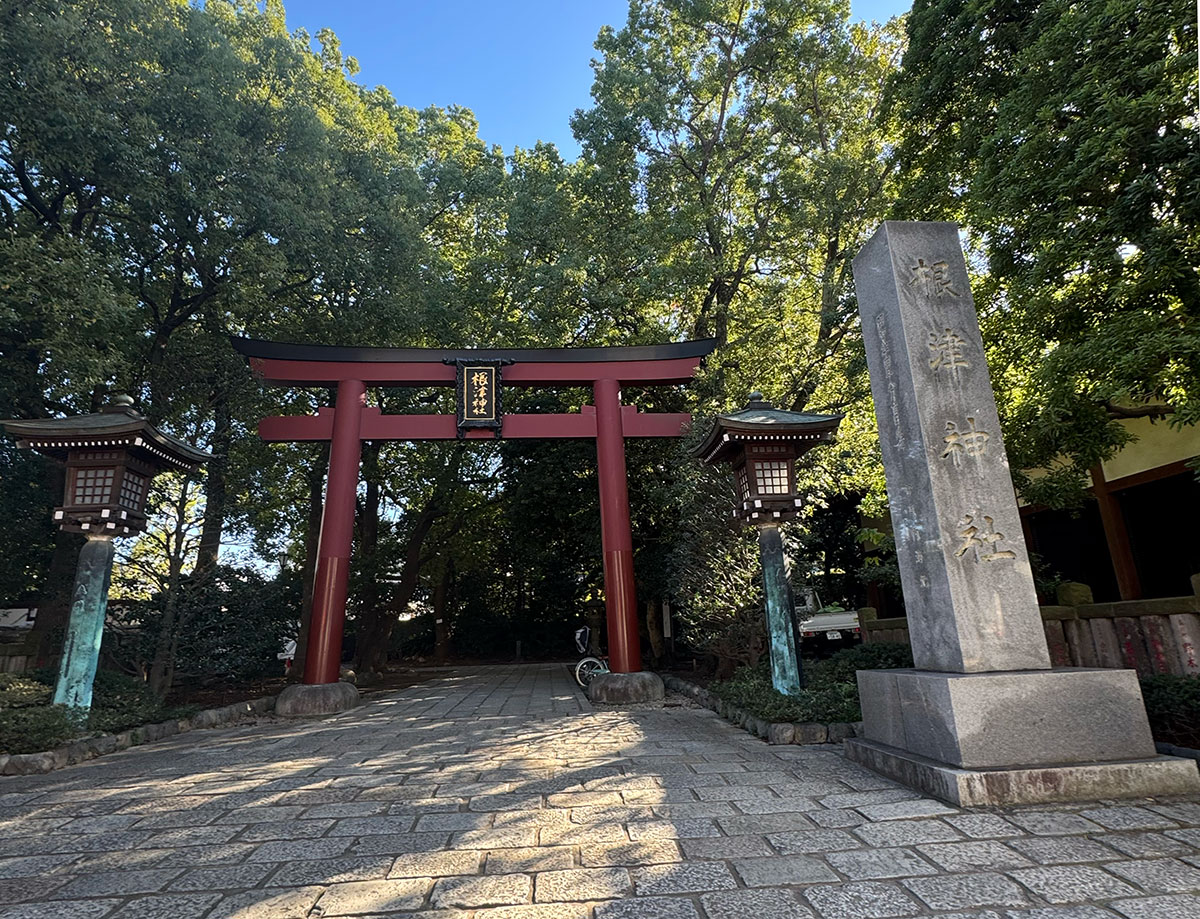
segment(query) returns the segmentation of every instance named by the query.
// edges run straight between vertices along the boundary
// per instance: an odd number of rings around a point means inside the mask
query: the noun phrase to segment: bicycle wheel
[[[593,657],[587,657],[578,662],[575,668],[574,674],[576,679],[580,686],[586,688],[591,681],[599,674],[607,672],[608,668],[603,662]]]

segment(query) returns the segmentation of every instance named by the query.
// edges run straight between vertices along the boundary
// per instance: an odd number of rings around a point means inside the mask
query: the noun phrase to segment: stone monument
[[[849,758],[938,797],[963,806],[1200,792],[1195,761],[1156,756],[1135,672],[1051,666],[957,226],[951,223],[885,222],[854,260],[854,273],[915,664],[914,670],[858,672],[866,736],[845,742]]]

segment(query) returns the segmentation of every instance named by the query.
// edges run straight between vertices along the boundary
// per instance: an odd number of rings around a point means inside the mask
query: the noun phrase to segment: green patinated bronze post
[[[54,697],[54,704],[66,706],[76,720],[85,721],[91,706],[93,684],[98,664],[115,548],[111,535],[91,534],[80,552],[73,593],[73,598]]]
[[[763,572],[773,685],[776,690],[785,695],[795,695],[805,684],[797,647],[794,600],[786,571],[781,536],[778,526],[773,523],[765,523],[758,526],[760,552]]]

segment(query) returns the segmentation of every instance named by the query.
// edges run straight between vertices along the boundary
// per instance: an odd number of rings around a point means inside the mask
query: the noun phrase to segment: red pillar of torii
[[[714,340],[636,347],[539,349],[425,349],[361,348],[301,345],[235,338],[234,347],[249,360],[253,371],[269,383],[294,386],[337,386],[336,407],[319,409],[317,416],[264,418],[259,425],[260,437],[269,442],[330,440],[330,462],[314,583],[312,615],[303,682],[310,685],[336,683],[339,675],[361,445],[364,440],[425,440],[496,437],[495,429],[462,429],[457,415],[385,415],[365,402],[367,386],[455,386],[458,363],[502,362],[503,386],[590,386],[595,400],[576,414],[502,414],[500,436],[506,438],[596,438],[610,668],[618,674],[641,671],[624,448],[625,437],[680,437],[692,419],[687,413],[639,413],[634,406],[621,405],[621,384],[665,385],[689,383],[703,358],[716,346]]]

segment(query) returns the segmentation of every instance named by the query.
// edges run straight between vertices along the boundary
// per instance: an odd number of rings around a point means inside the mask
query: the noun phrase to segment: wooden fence
[[[21,673],[34,668],[34,658],[28,650],[24,641],[10,642],[0,642],[0,673]]]
[[[1163,673],[1200,675],[1200,595],[1094,604],[1090,590],[1086,585],[1070,583],[1060,586],[1057,605],[1041,607],[1041,615],[1053,666],[1067,666],[1135,669],[1141,676]],[[907,619],[875,619],[873,608],[859,610],[863,642],[909,642]],[[1194,588],[1200,589],[1200,574],[1192,578]]]

